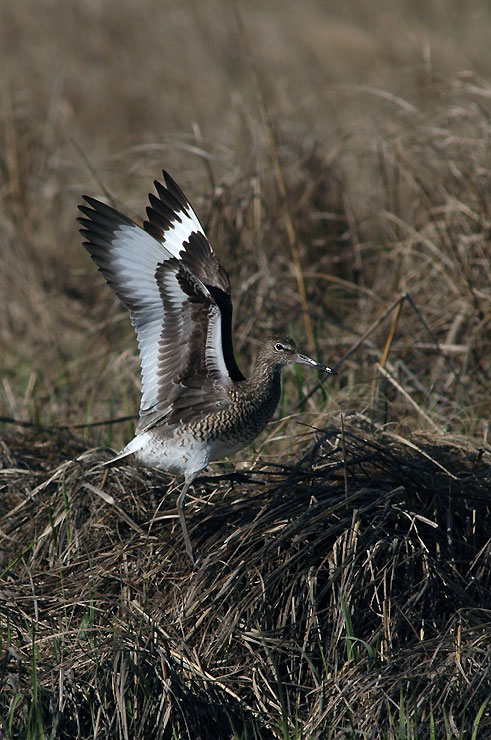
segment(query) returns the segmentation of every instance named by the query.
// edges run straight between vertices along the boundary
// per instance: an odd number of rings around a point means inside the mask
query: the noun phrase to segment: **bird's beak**
[[[335,370],[316,361],[312,359],[305,355],[298,353],[295,361],[298,363],[307,365],[315,367],[322,371],[326,373],[333,374],[337,374]]]

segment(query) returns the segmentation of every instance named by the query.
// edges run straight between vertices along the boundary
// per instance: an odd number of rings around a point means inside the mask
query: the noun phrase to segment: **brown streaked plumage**
[[[155,181],[157,196],[149,194],[148,219],[141,228],[131,220],[98,200],[84,196],[87,205],[80,205],[83,243],[109,285],[128,309],[136,333],[141,360],[142,390],[139,421],[135,436],[111,462],[133,455],[140,462],[184,477],[184,485],[178,500],[178,510],[189,557],[194,558],[184,514],[184,499],[189,486],[211,461],[232,454],[253,440],[264,428],[275,412],[280,396],[282,367],[295,363],[307,364],[331,374],[333,370],[299,353],[293,339],[282,336],[271,337],[261,346],[251,377],[245,380],[235,361],[232,340],[232,306],[228,274],[219,263],[187,198],[170,176],[164,171],[164,183]]]

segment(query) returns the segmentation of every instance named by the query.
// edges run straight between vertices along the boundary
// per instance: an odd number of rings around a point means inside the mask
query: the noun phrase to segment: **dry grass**
[[[376,9],[356,0],[329,11],[319,1],[249,3],[241,9],[263,97],[261,101],[231,6],[212,0],[200,3],[107,0],[28,9],[21,3],[4,4],[0,11],[0,242],[0,414],[2,418],[1,609],[3,660],[0,670],[0,732],[15,737],[233,737],[289,737],[471,737],[487,730],[489,670],[489,420],[491,416],[491,281],[489,8],[484,2],[465,12],[459,3],[380,2]],[[98,464],[132,435],[132,422],[78,427],[135,413],[139,400],[139,367],[129,320],[82,251],[74,220],[81,193],[105,194],[136,219],[143,217],[147,191],[164,166],[190,195],[222,262],[231,273],[236,314],[236,347],[245,371],[253,360],[257,341],[274,329],[285,331],[340,374],[322,388],[313,375],[299,370],[286,378],[280,416],[268,435],[223,470],[223,477],[200,484],[188,504],[189,524],[202,564],[190,572],[175,518],[175,491],[164,476],[125,467],[104,475]],[[303,286],[310,317],[302,313]]]
[[[0,523],[4,538],[2,563],[5,590],[2,603],[6,640],[2,679],[4,712],[27,724],[39,713],[46,731],[65,737],[167,737],[169,721],[179,737],[232,737],[232,725],[241,738],[254,727],[265,737],[319,737],[384,736],[392,714],[406,723],[407,737],[428,736],[431,722],[440,728],[453,723],[469,738],[478,712],[488,699],[490,662],[489,466],[471,451],[448,443],[437,447],[421,439],[417,451],[380,434],[373,437],[360,430],[347,432],[343,441],[335,428],[317,431],[315,444],[305,448],[295,467],[270,465],[198,486],[188,505],[188,524],[200,565],[193,571],[186,556],[175,507],[175,493],[165,476],[125,467],[106,473],[101,467],[102,449],[86,450],[84,443],[64,433],[48,435],[37,432],[12,435],[3,443],[3,461],[9,512]],[[40,690],[35,706],[30,673],[24,670],[34,659]]]

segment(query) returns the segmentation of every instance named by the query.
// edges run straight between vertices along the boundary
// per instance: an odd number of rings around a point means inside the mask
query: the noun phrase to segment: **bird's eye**
[[[281,351],[285,351],[286,349],[284,345],[278,342],[278,343],[275,344],[274,349],[279,352]]]

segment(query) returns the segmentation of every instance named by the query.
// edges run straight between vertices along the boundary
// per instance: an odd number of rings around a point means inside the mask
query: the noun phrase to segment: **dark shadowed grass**
[[[474,449],[419,439],[415,450],[386,437],[352,429],[342,439],[339,429],[327,428],[312,436],[295,465],[265,465],[216,480],[204,478],[193,490],[187,506],[188,525],[199,564],[194,570],[186,556],[175,507],[176,491],[166,476],[125,466],[107,472],[99,466],[105,450],[86,450],[84,444],[67,434],[8,434],[1,449],[8,513],[0,522],[4,543],[1,562],[4,659],[0,678],[2,719],[13,734],[35,721],[47,736],[156,737],[205,737],[257,737],[431,737],[430,726],[439,728],[434,737],[447,737],[442,728],[456,724],[461,737],[471,737],[475,724],[483,738],[489,725],[490,632],[491,620],[489,542],[489,468]]]

